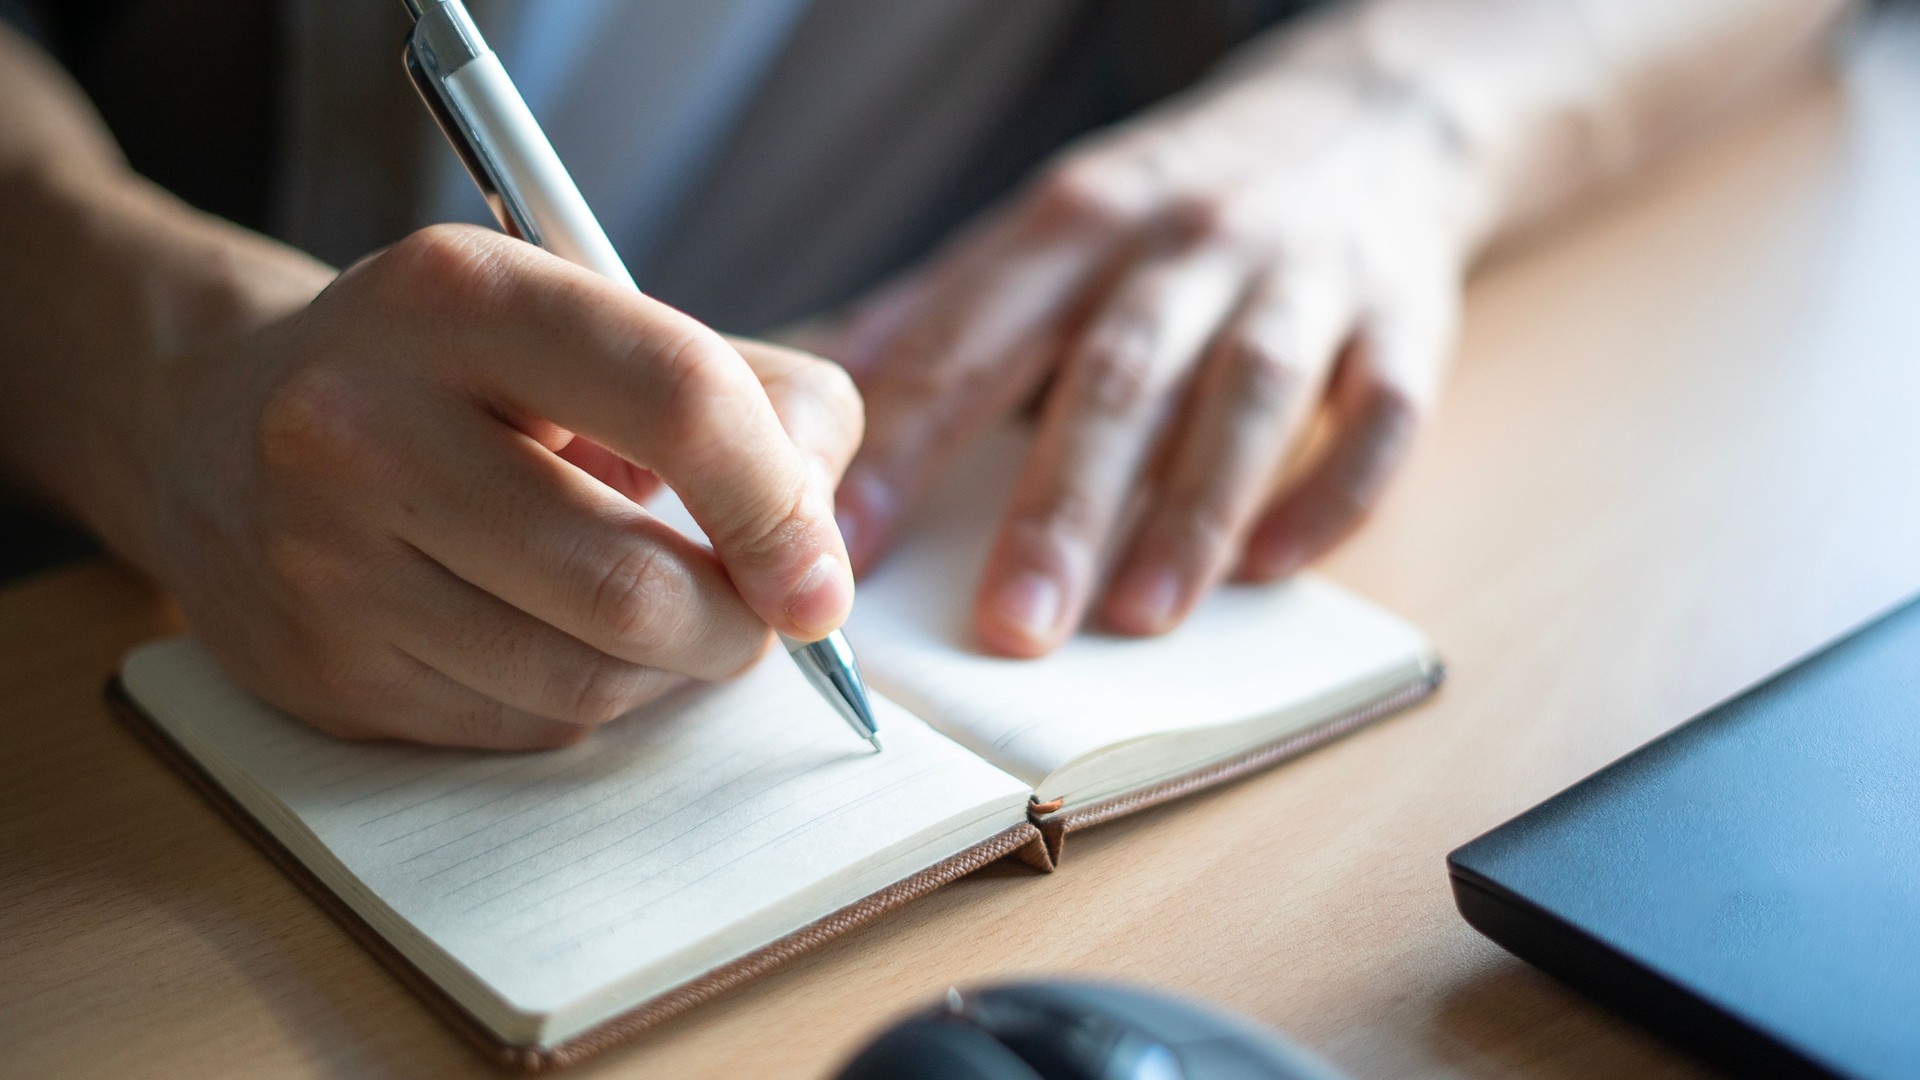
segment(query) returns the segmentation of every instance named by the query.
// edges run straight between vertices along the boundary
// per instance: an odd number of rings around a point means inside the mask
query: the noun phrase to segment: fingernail
[[[1032,571],[1021,571],[1004,581],[995,592],[994,603],[1003,618],[1018,626],[1029,637],[1038,641],[1050,637],[1060,618],[1063,604],[1063,592],[1057,581],[1050,576]]]
[[[786,606],[787,614],[797,628],[806,633],[824,633],[843,621],[850,605],[853,586],[851,575],[845,564],[833,554],[822,554],[812,565],[799,586],[792,594]]]
[[[1129,571],[1118,585],[1116,592],[1121,606],[1132,616],[1137,629],[1159,634],[1172,627],[1182,596],[1179,578],[1170,567],[1162,566],[1142,566]]]

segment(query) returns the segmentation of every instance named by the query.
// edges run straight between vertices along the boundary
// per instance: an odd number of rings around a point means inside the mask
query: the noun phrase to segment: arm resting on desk
[[[1437,118],[1478,175],[1474,248],[1553,214],[1598,186],[1635,172],[1731,114],[1750,108],[1809,72],[1824,58],[1834,28],[1857,3],[1851,0],[1475,0],[1362,0],[1296,32],[1278,31],[1248,47],[1219,73],[1220,85],[1310,73],[1348,80]]]

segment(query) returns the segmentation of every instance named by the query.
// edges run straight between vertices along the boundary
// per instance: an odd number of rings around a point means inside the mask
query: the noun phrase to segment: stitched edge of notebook
[[[1144,789],[1074,809],[1038,814],[1030,804],[1030,820],[1041,832],[1049,862],[1058,866],[1067,834],[1235,781],[1303,754],[1426,699],[1445,681],[1445,665],[1435,659],[1425,667],[1417,679],[1383,696],[1342,712],[1319,724],[1247,752]]]
[[[434,1013],[494,1065],[520,1072],[537,1072],[573,1066],[631,1039],[684,1012],[817,949],[899,907],[992,862],[1009,855],[1038,869],[1047,869],[1040,831],[1026,821],[665,993],[640,1004],[550,1049],[506,1043],[470,1014],[348,905],[189,755],[134,701],[117,675],[106,684],[105,697],[111,713],[189,783],[195,791]]]

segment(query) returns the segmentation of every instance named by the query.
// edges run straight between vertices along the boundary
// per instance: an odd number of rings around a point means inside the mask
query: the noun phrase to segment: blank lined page
[[[1028,790],[883,699],[876,702],[887,749],[874,755],[811,690],[786,656],[774,652],[740,681],[691,691],[613,723],[576,747],[513,755],[337,741],[261,704],[231,684],[197,643],[178,639],[143,647],[129,658],[122,677],[134,698],[320,875],[451,991],[469,974],[486,992],[468,1006],[514,1040],[555,1042],[1022,821]]]
[[[1268,717],[1310,722],[1372,699],[1399,683],[1420,677],[1432,658],[1423,634],[1403,620],[1325,581],[1304,574],[1281,586],[1230,586],[1207,598],[1183,626],[1167,636],[1134,639],[1083,631],[1050,656],[1035,660],[1005,659],[982,654],[972,640],[971,613],[978,577],[1026,443],[1019,432],[1003,430],[965,460],[909,528],[899,549],[863,584],[849,632],[871,682],[942,731],[1038,789],[1051,774],[1085,755],[1147,737]]]

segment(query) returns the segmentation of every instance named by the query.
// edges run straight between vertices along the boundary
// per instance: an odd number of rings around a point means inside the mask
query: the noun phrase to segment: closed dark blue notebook
[[[1702,1056],[1745,1074],[1775,1076],[1920,1077],[1920,602],[1913,602],[1863,628],[1454,852],[1448,859],[1456,902],[1469,923],[1514,953]]]

